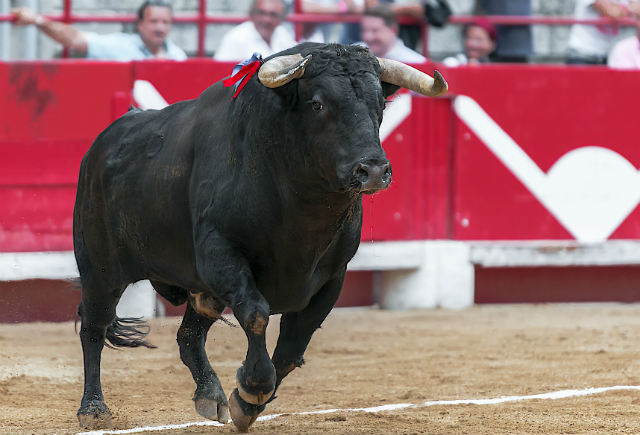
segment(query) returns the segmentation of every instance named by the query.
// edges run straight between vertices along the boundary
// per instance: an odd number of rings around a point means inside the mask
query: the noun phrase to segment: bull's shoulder
[[[186,100],[168,106],[160,110],[149,109],[145,110],[135,108],[127,112],[111,124],[105,131],[117,135],[128,135],[134,137],[143,137],[152,131],[165,130],[172,130],[178,125],[184,125],[184,121],[189,119],[194,104],[194,100]]]
[[[190,171],[190,155],[189,148],[192,142],[190,138],[191,131],[189,109],[193,104],[189,102],[181,102],[160,110],[131,110],[116,120],[99,135],[83,158],[81,171],[85,172],[89,178],[100,178],[109,185],[117,185],[116,180],[139,180],[163,176],[167,174],[186,176]]]
[[[164,144],[169,142],[176,143],[178,137],[183,137],[185,132],[190,128],[190,110],[193,106],[193,100],[176,103],[161,110],[142,110],[138,109],[130,110],[112,123],[97,137],[92,146],[90,152],[94,154],[127,157],[134,157],[138,154],[156,155]]]

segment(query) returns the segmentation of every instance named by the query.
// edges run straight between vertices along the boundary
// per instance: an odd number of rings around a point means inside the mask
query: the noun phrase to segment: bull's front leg
[[[238,370],[236,376],[237,387],[229,397],[229,409],[233,422],[239,431],[246,432],[265,408],[265,404],[275,391],[276,379],[276,372],[266,349],[266,331],[269,319],[270,306],[256,287],[254,279],[246,259],[229,247],[225,240],[214,233],[208,233],[198,260],[198,270],[204,281],[213,289],[220,300],[230,307],[247,337],[248,349],[244,363]]]
[[[244,331],[248,341],[248,348],[245,360],[236,373],[236,386],[229,399],[230,412],[234,423],[239,431],[244,432],[254,423],[258,416],[264,409],[266,403],[274,393],[276,386],[276,372],[267,352],[265,339],[269,316],[269,306],[259,293],[244,300],[239,300],[233,305],[234,314]]]
[[[276,390],[284,378],[296,368],[304,364],[304,354],[313,334],[321,325],[337,301],[344,279],[346,269],[340,275],[326,283],[322,288],[311,300],[307,307],[299,312],[286,313],[282,315],[280,325],[280,332],[275,350],[272,359],[277,374],[276,385]]]

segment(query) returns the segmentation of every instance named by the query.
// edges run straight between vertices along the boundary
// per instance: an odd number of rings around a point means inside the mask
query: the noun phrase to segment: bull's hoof
[[[259,414],[264,411],[266,405],[253,405],[245,402],[239,394],[238,389],[234,389],[234,390],[229,398],[229,408],[232,420],[238,431],[239,432],[247,432],[249,428],[256,420]]]
[[[100,401],[94,401],[85,406],[81,406],[77,413],[77,417],[81,428],[86,429],[108,429],[112,427],[112,414],[104,402]]]
[[[217,381],[199,385],[196,390],[193,399],[196,411],[202,416],[211,420],[216,420],[222,423],[227,423],[230,421],[229,414],[229,406],[223,390],[216,378]]]
[[[243,385],[242,379],[244,374],[244,366],[238,369],[236,376],[236,383],[238,392],[241,398],[246,402],[253,405],[262,405],[266,403],[271,398],[275,391],[275,378],[273,381],[272,387],[266,391],[262,391],[258,388],[249,388]]]
[[[218,421],[225,424],[230,421],[229,412],[229,405],[226,403],[219,403],[218,401],[211,399],[202,397],[194,399],[196,412],[207,419]]]

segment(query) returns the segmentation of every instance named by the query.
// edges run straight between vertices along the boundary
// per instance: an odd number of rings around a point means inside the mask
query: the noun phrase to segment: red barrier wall
[[[80,160],[97,134],[128,107],[133,77],[130,65],[119,63],[92,63],[77,62],[23,63],[0,64],[0,116],[0,203],[4,205],[0,215],[0,251],[46,251],[71,249],[72,212]]]
[[[584,152],[587,147],[611,150],[627,161],[630,178],[591,197],[579,185],[567,190],[567,200],[573,201],[578,194],[605,207],[614,195],[620,195],[620,200],[629,199],[632,212],[614,229],[610,237],[601,237],[599,242],[611,238],[637,238],[640,234],[640,221],[633,178],[640,163],[637,122],[637,99],[640,94],[640,78],[636,72],[616,71],[601,67],[558,67],[550,66],[528,67],[489,65],[482,68],[448,69],[446,75],[454,93],[471,96],[532,160],[544,174],[549,175],[554,165],[564,158],[573,164],[567,177],[556,177],[559,184],[588,182],[590,177],[607,170],[608,160],[592,162],[568,159],[571,152]],[[549,208],[501,161],[482,142],[466,123],[458,120],[453,134],[454,148],[454,194],[453,238],[463,240],[494,239],[577,239]],[[611,168],[610,177],[603,176],[602,183],[606,184],[616,177],[617,170]],[[582,206],[577,200],[573,207],[578,209]],[[602,222],[590,222],[593,227]],[[609,208],[602,213],[615,212]]]

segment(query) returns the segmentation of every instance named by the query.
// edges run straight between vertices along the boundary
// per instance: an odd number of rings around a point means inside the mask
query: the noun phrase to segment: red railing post
[[[199,0],[198,23],[198,43],[197,54],[200,58],[205,56],[205,48],[206,32],[207,20],[206,22],[207,14],[207,0]]]
[[[428,34],[429,30],[429,26],[427,22],[426,21],[422,21],[420,25],[421,35],[422,53],[424,57],[429,58],[429,46],[428,48],[429,36]]]
[[[294,37],[296,41],[300,41],[303,35],[303,24],[299,22],[295,22],[294,25]],[[293,13],[295,14],[299,14],[303,12],[302,9],[302,0],[294,0],[293,5]]]
[[[72,24],[72,0],[63,0],[63,10],[62,21],[68,24]],[[62,57],[64,58],[68,58],[69,56],[69,51],[68,47],[63,49]]]

